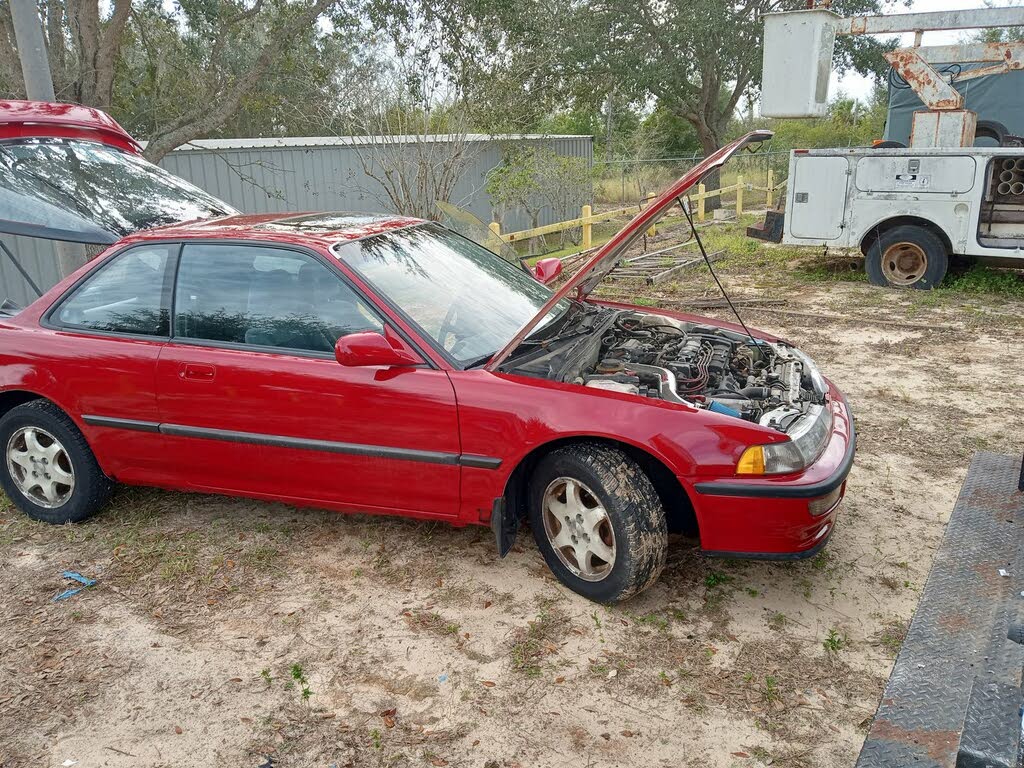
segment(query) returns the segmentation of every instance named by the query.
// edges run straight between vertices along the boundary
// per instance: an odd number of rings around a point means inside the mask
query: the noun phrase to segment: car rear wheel
[[[80,522],[96,512],[109,498],[113,485],[100,468],[83,435],[71,419],[53,403],[43,400],[36,400],[11,409],[0,421],[0,444],[5,452],[0,474],[0,485],[15,505],[31,518],[53,524]]]
[[[882,232],[869,247],[865,255],[865,268],[870,282],[875,285],[900,288],[911,288],[929,290],[938,286],[947,272],[949,260],[945,244],[937,234],[921,226],[901,225]]]
[[[595,443],[580,443],[555,450],[542,459],[531,476],[529,487],[529,511],[531,527],[540,550],[551,570],[567,587],[589,599],[605,603],[618,602],[644,590],[656,580],[664,567],[667,551],[667,525],[662,504],[650,480],[636,462],[619,450]]]

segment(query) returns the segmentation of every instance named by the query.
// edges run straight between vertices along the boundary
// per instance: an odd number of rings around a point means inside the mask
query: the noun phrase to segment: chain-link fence
[[[689,156],[666,158],[625,159],[607,160],[595,165],[594,178],[594,200],[597,207],[617,207],[629,205],[656,195],[702,160],[702,154],[695,153]],[[768,175],[771,170],[775,186],[780,184],[788,174],[789,150],[772,150],[769,146],[755,152],[742,152],[733,156],[721,171],[717,180],[710,178],[706,183],[707,191],[734,186],[741,176],[744,183],[763,188],[768,186]],[[763,206],[766,202],[767,193],[759,189],[749,189],[744,192],[744,208]],[[727,205],[735,200],[735,192],[729,192],[722,195],[723,204]]]

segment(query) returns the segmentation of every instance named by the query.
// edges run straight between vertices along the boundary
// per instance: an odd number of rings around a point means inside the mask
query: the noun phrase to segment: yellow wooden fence
[[[630,206],[594,214],[591,205],[582,205],[580,217],[525,230],[507,233],[501,233],[499,222],[493,222],[489,225],[492,232],[506,242],[513,243],[578,227],[582,228],[582,249],[592,248],[592,229],[594,224],[617,218],[621,216],[634,213],[650,200],[643,200],[636,206]],[[736,215],[742,215],[744,211],[744,193],[750,191],[760,191],[766,194],[767,208],[773,207],[775,194],[786,186],[786,180],[775,183],[773,171],[769,169],[767,173],[766,186],[760,186],[744,181],[742,175],[737,176],[736,183],[719,189],[707,191],[704,184],[698,185],[697,193],[687,196],[691,204],[696,204],[697,221],[706,220],[706,200],[735,191]],[[656,233],[656,226],[651,226],[647,233],[652,236]]]

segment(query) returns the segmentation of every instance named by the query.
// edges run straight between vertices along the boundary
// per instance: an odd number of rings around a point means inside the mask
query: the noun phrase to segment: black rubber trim
[[[770,498],[799,498],[804,499],[825,496],[841,486],[851,471],[856,451],[856,436],[852,413],[844,395],[842,399],[849,417],[850,437],[846,452],[837,470],[831,475],[823,480],[810,484],[795,486],[788,486],[760,481],[755,484],[739,482],[727,483],[715,481],[696,483],[695,488],[698,493],[705,495],[735,497]]]
[[[469,454],[461,454],[459,457],[459,464],[466,467],[486,469],[496,469],[501,466],[502,462],[500,458],[477,455]]]
[[[125,419],[93,415],[83,415],[82,420],[87,424],[93,426],[107,427],[155,433],[160,431],[160,423],[139,420]]]
[[[89,425],[148,432],[158,432],[165,435],[280,447],[428,463],[488,469],[496,469],[502,465],[501,458],[475,455],[421,450],[293,437],[173,424],[162,424],[153,422],[92,415],[84,415],[82,420]]]
[[[835,527],[833,522],[828,532],[819,542],[809,549],[792,553],[753,553],[726,551],[702,551],[703,556],[714,557],[759,560],[785,562],[798,561],[814,557],[824,549],[831,537]]]

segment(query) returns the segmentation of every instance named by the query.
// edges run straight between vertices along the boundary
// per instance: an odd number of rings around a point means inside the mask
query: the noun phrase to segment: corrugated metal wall
[[[161,161],[162,166],[247,213],[318,210],[344,210],[361,212],[390,211],[381,187],[363,172],[357,149],[347,145],[331,146],[259,147],[206,149],[194,148],[175,150]],[[485,189],[487,173],[501,162],[501,144],[496,141],[473,141],[472,159],[455,186],[451,202],[466,208],[486,223],[492,220],[493,210]],[[1,239],[18,257],[20,262],[44,290],[59,281],[59,269],[52,242],[5,236]],[[34,300],[35,295],[5,255],[0,254],[0,299],[7,297],[21,304]],[[519,139],[515,141],[543,143],[560,155],[582,157],[589,165],[593,159],[592,138],[572,136]],[[501,218],[504,232],[528,228],[530,223],[524,211],[506,211]],[[580,211],[559,211],[545,209],[539,218],[542,225],[578,216]]]

